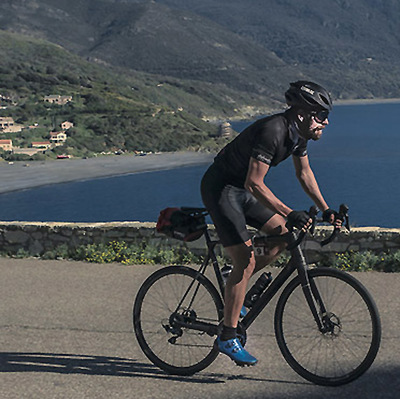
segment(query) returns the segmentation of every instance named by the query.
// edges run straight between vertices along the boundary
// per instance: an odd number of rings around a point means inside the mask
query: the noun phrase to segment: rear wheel
[[[168,373],[182,375],[189,375],[204,369],[214,361],[218,354],[218,350],[214,348],[214,336],[217,332],[217,327],[223,316],[223,306],[221,298],[213,284],[203,275],[192,269],[181,266],[171,266],[159,270],[150,276],[144,283],[138,293],[134,304],[133,313],[134,330],[140,346],[150,361]],[[202,326],[211,326],[207,332],[190,328],[196,324]]]
[[[375,304],[371,296],[361,283],[350,275],[335,269],[322,268],[309,271],[310,284],[316,287],[326,310],[326,314],[321,314],[320,307],[316,305],[325,326],[320,331],[307,303],[298,277],[291,281],[282,293],[277,305],[275,316],[275,331],[277,342],[284,357],[291,367],[304,378],[316,384],[336,386],[348,383],[362,375],[372,364],[377,354],[380,345],[381,327],[379,315]]]

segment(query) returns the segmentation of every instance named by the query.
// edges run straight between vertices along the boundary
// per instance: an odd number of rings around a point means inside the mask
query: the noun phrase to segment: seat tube
[[[211,260],[216,277],[219,289],[220,289],[221,296],[224,297],[224,284],[222,276],[218,262],[217,257],[214,250],[219,241],[213,241],[211,238],[208,230],[205,231],[205,236],[207,248],[207,254],[205,260],[205,264],[207,264]]]

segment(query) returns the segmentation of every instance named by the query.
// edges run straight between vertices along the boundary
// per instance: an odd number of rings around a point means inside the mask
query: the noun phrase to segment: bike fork
[[[304,275],[300,277],[303,292],[308,305],[311,311],[318,328],[321,333],[325,333],[330,330],[328,318],[328,313],[318,289],[318,288],[313,278],[310,278],[306,269],[304,271]]]
[[[298,265],[298,273],[305,298],[313,316],[319,330],[319,331],[324,332],[325,328],[324,323],[324,318],[326,315],[326,309],[322,300],[321,296],[315,283],[309,276],[307,264],[301,249],[297,247],[296,249],[292,251],[292,255]]]
[[[307,284],[302,286],[303,292],[319,330],[322,332],[324,329],[323,318],[326,313],[321,299],[318,292],[315,293],[318,295],[314,295],[314,291],[317,291],[314,282],[311,280]],[[312,286],[315,286],[314,290]]]

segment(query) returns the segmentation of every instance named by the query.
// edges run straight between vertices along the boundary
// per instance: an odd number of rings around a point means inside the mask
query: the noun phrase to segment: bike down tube
[[[254,321],[263,310],[269,303],[279,290],[285,283],[290,277],[297,268],[295,259],[292,257],[287,264],[279,274],[275,277],[267,288],[262,294],[244,318],[242,319],[241,324],[246,331]]]
[[[303,254],[299,246],[297,245],[290,250],[291,254],[291,258],[285,267],[271,283],[256,302],[248,313],[241,322],[241,323],[246,331],[280,289],[286,282],[294,272],[297,269],[300,281],[306,298],[319,329],[322,329],[322,322],[316,309],[316,305],[311,291],[307,271],[307,265]],[[290,245],[297,240],[297,236],[294,232],[288,234],[288,245]]]
[[[242,319],[241,323],[246,330],[247,330],[254,321],[284,284],[293,272],[295,271],[296,267],[289,262],[287,266],[280,272],[276,278],[274,278],[264,293],[260,297],[253,306],[246,316]]]

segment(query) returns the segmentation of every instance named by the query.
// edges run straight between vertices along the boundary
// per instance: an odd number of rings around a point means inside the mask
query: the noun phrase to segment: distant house
[[[63,121],[65,122],[61,123],[61,126],[62,130],[67,130],[73,127],[74,125],[73,123],[68,121]]]
[[[10,96],[4,95],[0,93],[0,101],[1,101],[5,102],[10,103],[12,102],[12,98]]]
[[[2,139],[4,140],[0,140],[0,148],[1,148],[5,151],[12,151],[13,149],[12,140],[10,139]]]
[[[3,129],[14,125],[14,121],[12,117],[0,117],[0,129]]]
[[[19,132],[22,130],[23,126],[15,123],[12,117],[0,117],[0,132],[5,133],[10,133]]]
[[[54,143],[57,146],[59,146],[66,142],[67,138],[67,135],[63,132],[50,132],[50,142]]]
[[[52,144],[51,145],[50,141],[44,141],[42,142],[32,142],[31,144],[32,148],[35,148],[46,149],[46,150],[50,148]]]
[[[67,104],[67,103],[72,101],[72,96],[51,95],[50,95],[44,97],[44,101],[52,104],[63,105]]]

